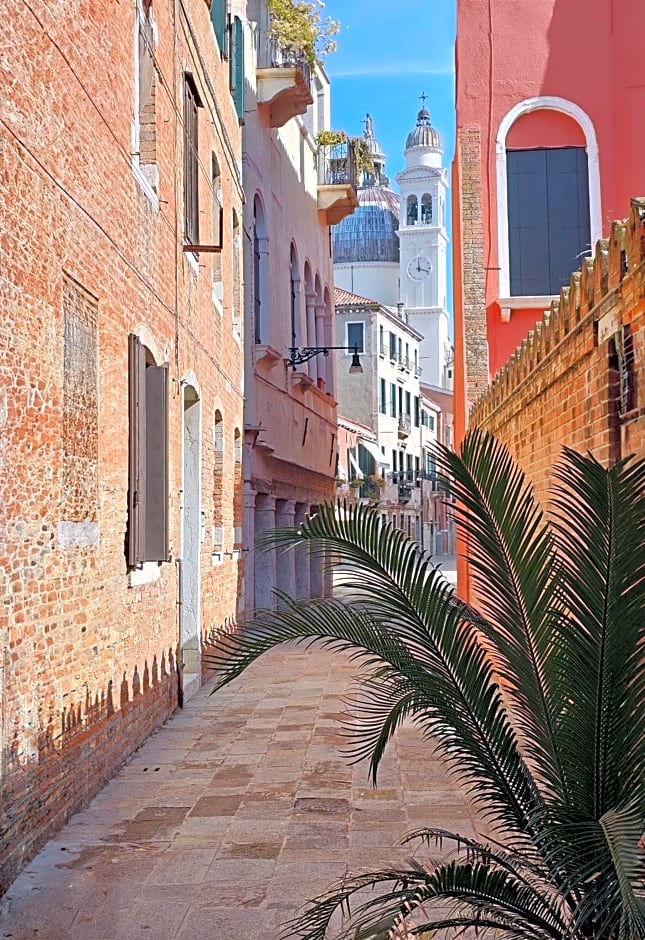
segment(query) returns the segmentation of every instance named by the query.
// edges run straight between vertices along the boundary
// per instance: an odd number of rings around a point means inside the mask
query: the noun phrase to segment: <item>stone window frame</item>
[[[555,96],[538,96],[521,101],[511,108],[500,122],[496,139],[497,244],[498,250],[499,280],[497,301],[502,309],[502,319],[510,320],[511,300],[515,301],[510,292],[510,265],[506,139],[511,128],[521,116],[540,110],[554,110],[565,114],[573,119],[580,127],[585,137],[588,162],[588,174],[591,244],[595,244],[602,236],[601,192],[599,162],[599,152],[595,128],[591,119],[581,107],[566,99]],[[525,302],[513,303],[514,307],[527,306],[531,307],[551,299],[544,297],[529,297]]]

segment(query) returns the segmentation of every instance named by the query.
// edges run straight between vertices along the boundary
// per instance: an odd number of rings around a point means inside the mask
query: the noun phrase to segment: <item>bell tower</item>
[[[424,382],[433,385],[443,386],[444,367],[449,348],[447,301],[447,256],[446,203],[448,184],[448,173],[443,164],[443,152],[438,132],[432,126],[429,112],[425,106],[426,95],[422,94],[422,108],[418,111],[416,125],[407,137],[404,153],[406,166],[396,177],[400,192],[399,226],[400,254],[400,298],[407,313],[409,324],[425,336],[420,351]]]

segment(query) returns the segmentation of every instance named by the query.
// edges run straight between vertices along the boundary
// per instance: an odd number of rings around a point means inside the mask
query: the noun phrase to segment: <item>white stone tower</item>
[[[410,325],[424,336],[420,349],[423,383],[439,386],[445,385],[444,369],[450,349],[447,305],[447,259],[446,202],[448,183],[447,169],[442,166],[443,156],[439,134],[432,126],[423,94],[423,106],[418,112],[416,125],[407,138],[404,153],[407,167],[396,176],[400,192],[399,226],[400,254],[400,299],[407,313]]]

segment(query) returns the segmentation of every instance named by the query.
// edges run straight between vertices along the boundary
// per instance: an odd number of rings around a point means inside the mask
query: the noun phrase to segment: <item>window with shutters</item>
[[[221,56],[228,57],[227,5],[227,0],[211,0],[210,9],[210,14],[211,22]]]
[[[380,398],[379,407],[380,413],[385,415],[387,412],[387,410],[386,380],[382,378],[380,380]]]
[[[581,256],[591,249],[587,153],[584,147],[575,147],[507,150],[508,217],[510,286],[511,296],[536,296],[557,294],[569,281],[571,272],[579,268]]]
[[[199,160],[198,137],[198,112],[201,102],[194,82],[191,76],[186,73],[184,83],[184,134],[183,138],[184,150],[184,236],[187,244],[199,245],[199,212],[198,189]]]
[[[236,15],[231,22],[230,50],[230,88],[237,114],[240,121],[244,119],[244,33],[242,20]]]
[[[140,567],[145,561],[165,561],[169,559],[168,519],[168,364],[157,366],[150,352],[134,334],[129,336],[129,478],[127,544],[127,561],[130,568]]]
[[[390,383],[390,417],[396,417],[397,415],[396,405],[397,399],[397,395],[396,386],[394,383]]]

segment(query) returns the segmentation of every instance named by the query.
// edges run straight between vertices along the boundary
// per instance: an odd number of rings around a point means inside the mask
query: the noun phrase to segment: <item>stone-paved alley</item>
[[[280,935],[280,923],[292,916],[301,904],[347,872],[408,858],[412,849],[396,846],[401,834],[422,824],[442,825],[472,835],[472,815],[460,793],[414,728],[402,729],[385,758],[376,790],[367,779],[367,765],[351,766],[339,751],[344,741],[338,719],[354,669],[347,658],[322,651],[286,647],[266,655],[234,683],[213,697],[204,689],[147,742],[87,809],[77,814],[20,875],[0,905],[0,937],[15,940],[30,938],[189,940],[273,940]]]

